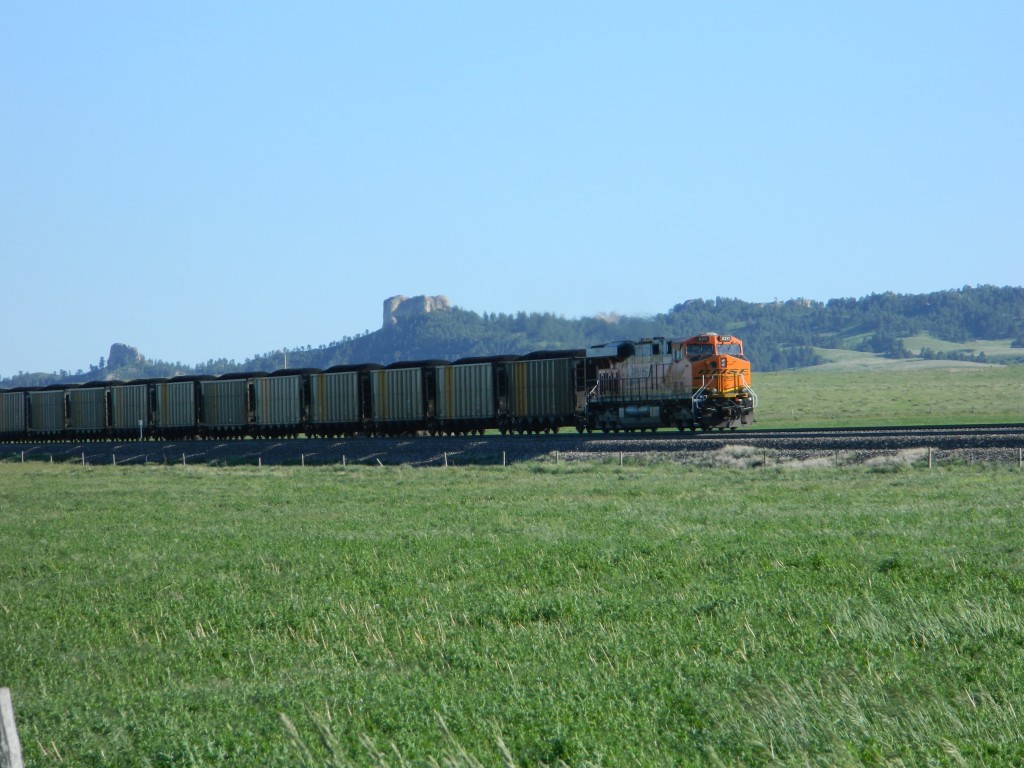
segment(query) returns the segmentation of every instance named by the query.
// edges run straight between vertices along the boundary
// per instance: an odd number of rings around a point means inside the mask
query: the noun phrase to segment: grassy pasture
[[[1024,361],[1024,348],[1012,347],[1013,339],[985,340],[973,340],[965,342],[952,342],[936,338],[928,334],[920,334],[912,337],[904,337],[903,341],[906,348],[915,354],[921,354],[923,349],[928,348],[935,352],[952,353],[961,353],[971,355],[976,355],[984,353],[989,362],[1010,363],[1019,363]]]
[[[0,464],[0,684],[12,688],[26,763],[34,766],[537,765],[1003,765],[1024,763],[1024,549],[1019,470],[994,467],[712,470],[672,466],[547,465],[437,469],[348,467],[235,469]]]
[[[753,373],[753,387],[759,396],[755,427],[765,428],[849,426],[873,426],[1024,422],[1024,368],[1018,365],[1010,366],[983,365],[920,360],[890,361],[861,353],[849,353],[848,357],[826,365],[784,372]]]

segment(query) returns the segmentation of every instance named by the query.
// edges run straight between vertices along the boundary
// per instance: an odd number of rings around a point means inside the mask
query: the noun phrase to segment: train
[[[357,365],[227,374],[219,376],[189,375],[163,379],[111,380],[0,390],[0,441],[264,438],[482,434],[490,429],[506,434],[548,433],[571,427],[581,432],[626,432],[676,428],[680,430],[731,430],[753,422],[757,396],[751,387],[751,364],[744,354],[742,341],[735,336],[706,333],[683,339],[657,338],[611,342],[582,349],[540,351],[519,355]]]

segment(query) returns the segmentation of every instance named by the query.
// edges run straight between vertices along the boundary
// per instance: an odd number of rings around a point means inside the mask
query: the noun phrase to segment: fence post
[[[9,688],[0,688],[0,768],[23,768],[23,764],[20,741],[16,729],[11,695]]]

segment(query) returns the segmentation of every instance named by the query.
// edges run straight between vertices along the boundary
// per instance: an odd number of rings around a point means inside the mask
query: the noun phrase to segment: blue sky
[[[880,292],[923,293],[974,284],[1024,284],[1024,83],[1024,2],[898,2],[560,3],[118,2],[4,4],[0,11],[0,243],[4,329],[0,339],[0,374],[89,367],[117,341],[137,346],[149,357],[191,363],[326,342],[380,327],[383,300],[391,295],[446,294],[454,305],[479,312],[550,311],[570,318],[601,313],[655,314],[689,298],[772,299],[858,297]]]

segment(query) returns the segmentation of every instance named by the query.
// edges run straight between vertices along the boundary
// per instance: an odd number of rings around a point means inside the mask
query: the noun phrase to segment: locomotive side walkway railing
[[[588,402],[599,400],[606,402],[629,401],[643,400],[654,401],[661,399],[677,398],[686,396],[684,392],[677,391],[667,386],[653,386],[649,377],[630,378],[618,379],[611,378],[599,380],[587,395]]]

